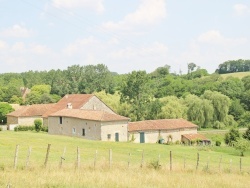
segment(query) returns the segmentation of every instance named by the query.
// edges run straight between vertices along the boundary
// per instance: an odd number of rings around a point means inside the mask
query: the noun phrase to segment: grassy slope
[[[250,167],[250,152],[246,153],[246,157],[243,158],[243,174],[239,174],[239,159],[238,152],[231,148],[225,147],[214,147],[208,148],[170,145],[148,144],[120,143],[92,141],[76,138],[49,135],[45,133],[23,132],[15,132],[5,131],[0,133],[0,186],[6,185],[10,181],[14,187],[21,187],[24,185],[29,188],[32,184],[36,187],[70,187],[68,186],[78,187],[165,187],[166,183],[175,187],[210,187],[214,185],[219,185],[219,187],[245,187],[246,183],[249,179]],[[145,153],[145,166],[148,166],[152,161],[156,161],[160,153],[161,170],[156,170],[148,168],[140,169],[141,155],[143,149]],[[75,171],[74,165],[76,160],[76,147],[80,146],[81,160],[81,166],[79,171]],[[13,166],[14,153],[16,144],[20,144],[18,162],[18,170],[14,171]],[[47,169],[42,168],[46,153],[47,143],[51,143],[51,150]],[[30,169],[24,169],[28,148],[30,145],[32,148],[30,163]],[[60,156],[66,146],[65,160],[61,171],[58,167]],[[113,162],[111,171],[108,168],[108,151],[110,148],[113,152]],[[173,156],[173,174],[169,174],[169,153],[171,149]],[[200,153],[200,164],[198,173],[195,172],[197,151]],[[98,150],[98,154],[96,170],[93,169],[93,161],[95,150]],[[131,153],[131,168],[127,170],[127,165],[128,153]],[[220,156],[222,156],[221,170],[227,173],[219,173],[218,164]],[[208,160],[211,173],[202,173],[207,164]],[[231,159],[232,159],[232,174],[228,173]],[[183,169],[184,156],[186,160],[186,170]],[[234,181],[230,183],[229,179]]]
[[[230,73],[226,74],[222,74],[220,75],[224,78],[230,77],[230,76],[242,79],[243,77],[248,76],[250,75],[250,72],[238,72],[236,73]]]

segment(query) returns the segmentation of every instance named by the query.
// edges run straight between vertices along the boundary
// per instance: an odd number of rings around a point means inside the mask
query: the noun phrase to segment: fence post
[[[80,151],[78,145],[77,147],[77,156],[76,165],[76,169],[78,169],[80,165]]]
[[[46,155],[45,161],[44,164],[45,168],[46,168],[48,160],[50,149],[51,144],[48,144]]]
[[[112,149],[109,149],[109,168],[111,168],[112,164]]]
[[[170,171],[172,171],[172,151],[170,151]]]
[[[61,157],[60,160],[59,168],[63,167],[62,166],[63,160],[65,160],[64,155],[65,157],[66,148],[65,146]]]
[[[128,158],[128,169],[130,166],[131,153],[129,153]]]
[[[28,168],[29,164],[30,154],[31,156],[31,149],[33,148],[29,147],[26,161],[26,168]]]
[[[220,156],[219,167],[219,171],[221,171],[221,165],[222,159],[222,155]]]
[[[97,155],[97,150],[95,151],[94,162],[94,169],[96,167]]]
[[[184,170],[186,167],[186,157],[184,155]]]
[[[199,151],[197,154],[197,159],[196,170],[198,170],[199,162]]]
[[[14,169],[16,169],[17,165],[18,154],[19,146],[20,145],[16,145],[15,153],[14,160]]]
[[[210,157],[208,157],[207,162],[207,168],[206,166],[207,170],[209,169],[209,165]]]
[[[242,170],[242,158],[240,156],[240,173]]]
[[[144,161],[144,149],[142,152],[141,165],[141,169],[143,167]]]

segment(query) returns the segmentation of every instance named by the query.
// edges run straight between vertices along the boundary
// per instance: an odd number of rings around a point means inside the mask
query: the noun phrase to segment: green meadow
[[[124,143],[93,141],[71,137],[50,135],[46,133],[1,131],[0,134],[0,188],[9,185],[13,187],[167,187],[171,186],[178,187],[216,187],[244,187],[248,187],[250,175],[250,151],[246,152],[244,157],[239,157],[239,152],[230,147],[224,146],[219,147],[213,146],[191,146],[177,145]],[[19,146],[16,162],[18,166],[14,170],[14,160],[16,145],[20,145]],[[52,144],[51,145],[46,168],[44,165],[48,144]],[[79,165],[76,169],[77,153],[77,147],[79,147]],[[61,169],[58,165],[64,152],[64,158]],[[27,164],[28,148],[31,147],[31,154]],[[170,150],[172,154],[172,170],[170,170]],[[197,156],[199,152],[199,158],[197,167]],[[111,150],[112,152],[112,157],[109,156]]]

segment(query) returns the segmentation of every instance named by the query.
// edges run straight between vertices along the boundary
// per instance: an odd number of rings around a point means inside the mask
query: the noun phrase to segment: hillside
[[[237,72],[235,73],[221,74],[220,74],[224,79],[228,77],[234,77],[242,79],[243,77],[248,76],[250,75],[250,72]]]
[[[174,187],[190,187],[186,184],[192,179],[192,187],[246,187],[249,177],[250,152],[246,153],[246,157],[242,158],[242,174],[239,174],[239,164],[240,158],[238,152],[232,148],[226,147],[215,147],[170,145],[150,144],[117,143],[94,141],[62,136],[55,136],[44,133],[26,132],[15,132],[5,131],[0,133],[1,140],[0,145],[1,149],[0,156],[0,167],[1,172],[0,185],[2,187],[6,186],[8,182],[14,187],[63,187],[74,186],[79,187],[83,186],[92,187],[165,187],[166,183]],[[19,144],[19,150],[17,159],[17,170],[13,170],[13,162],[16,144]],[[47,168],[44,167],[44,163],[48,144],[52,144],[49,154]],[[75,168],[77,156],[77,147],[79,147],[80,154],[79,161],[80,165],[78,170]],[[27,158],[28,146],[32,147],[31,155],[29,161],[29,166],[26,168]],[[59,163],[65,146],[66,147],[62,168],[59,168]],[[172,151],[172,172],[170,172],[170,151]],[[196,172],[197,162],[197,151],[200,156],[198,168]],[[109,159],[110,161],[109,152],[112,148],[112,161],[110,166]],[[219,173],[219,162],[222,158],[221,165],[221,173]],[[143,165],[141,169],[142,153],[144,151]],[[160,166],[156,165],[158,160]],[[130,165],[128,169],[128,159]],[[181,177],[182,181],[178,181]],[[97,156],[95,154],[97,149]],[[131,155],[129,159],[129,152]],[[96,165],[94,166],[94,160]]]

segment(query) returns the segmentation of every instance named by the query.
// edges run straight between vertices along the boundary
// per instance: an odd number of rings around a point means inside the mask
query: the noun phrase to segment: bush
[[[42,126],[41,129],[41,131],[46,132],[48,132],[48,126]]]
[[[0,127],[0,131],[2,131],[2,127]]]
[[[14,131],[32,131],[36,128],[33,126],[18,126],[14,128]]]
[[[177,145],[181,144],[180,143],[180,141],[178,140],[174,143]]]
[[[40,119],[36,119],[35,121],[34,119],[35,130],[38,132],[42,130],[42,120]]]
[[[217,140],[215,144],[216,146],[220,146],[221,145],[221,141],[219,141]]]

